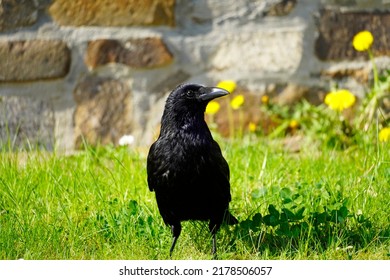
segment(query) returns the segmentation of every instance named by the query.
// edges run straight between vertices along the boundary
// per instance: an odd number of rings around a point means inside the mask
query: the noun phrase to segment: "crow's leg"
[[[179,223],[171,225],[171,229],[173,237],[172,244],[170,250],[170,257],[171,257],[176,244],[177,240],[180,235],[181,231],[181,226],[180,221]]]
[[[217,259],[217,249],[216,238],[216,234],[220,227],[220,224],[215,224],[217,223],[210,222],[209,227],[210,232],[212,235],[212,244],[213,246],[212,251],[213,259]]]
[[[213,238],[212,242],[213,246],[212,251],[213,258],[215,259],[217,258],[217,254],[216,241],[216,233],[213,233],[212,236],[212,240]]]

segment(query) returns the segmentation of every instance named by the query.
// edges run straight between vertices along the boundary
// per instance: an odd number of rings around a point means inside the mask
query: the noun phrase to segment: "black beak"
[[[205,86],[204,91],[199,97],[200,100],[205,101],[210,101],[213,99],[224,96],[229,94],[229,92],[221,88],[215,87],[206,87]]]

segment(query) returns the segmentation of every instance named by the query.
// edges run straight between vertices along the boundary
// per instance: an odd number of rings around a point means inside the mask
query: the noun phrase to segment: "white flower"
[[[134,139],[135,140],[133,135],[123,135],[119,140],[119,142],[118,142],[120,146],[132,145],[134,143]]]
[[[350,250],[354,248],[353,246],[348,246],[344,248],[338,247],[336,247],[336,251],[343,250],[341,251],[346,251]]]

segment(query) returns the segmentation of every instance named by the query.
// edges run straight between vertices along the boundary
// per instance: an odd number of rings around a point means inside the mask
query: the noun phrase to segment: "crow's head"
[[[222,88],[212,87],[207,87],[197,84],[181,84],[174,89],[169,96],[166,102],[165,110],[171,112],[171,114],[191,115],[203,114],[209,101],[218,97],[224,96],[230,93]]]

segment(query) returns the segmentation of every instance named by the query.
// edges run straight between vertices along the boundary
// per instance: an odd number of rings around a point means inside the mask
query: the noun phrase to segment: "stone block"
[[[132,130],[132,98],[130,90],[127,84],[122,81],[110,78],[105,78],[90,76],[79,83],[74,90],[73,95],[77,106],[74,114],[75,132],[75,147],[78,148],[82,147],[84,141],[90,145],[107,144],[112,144],[117,145],[120,138],[126,134],[131,134]]]
[[[322,0],[319,2],[323,5],[332,6],[336,7],[337,6],[352,8],[356,9],[382,9],[389,8],[390,6],[390,2],[386,0]]]
[[[285,16],[291,13],[291,12],[295,7],[297,3],[297,0],[281,0],[276,3],[274,3],[265,11],[265,15],[270,16]]]
[[[321,71],[321,76],[322,76],[333,79],[334,80],[339,80],[350,77],[354,78],[358,82],[363,84],[367,84],[369,80],[370,76],[369,68],[365,67],[355,68],[350,68],[338,67],[340,68],[332,69],[328,69]]]
[[[110,63],[118,63],[137,68],[152,68],[164,66],[171,63],[173,61],[173,57],[162,40],[159,38],[144,38],[142,39],[130,39],[123,43],[117,40],[106,40],[106,39],[91,41],[88,45],[87,52],[85,56],[85,62],[89,68],[93,68]]]
[[[66,76],[69,70],[71,59],[71,54],[69,49],[64,42],[57,40],[33,40],[29,41],[0,41],[0,59],[1,63],[0,68],[0,81],[4,82],[25,81],[60,78]]]
[[[303,100],[303,99],[307,100],[310,104],[318,105],[322,103],[325,95],[326,95],[327,91],[326,89],[316,86],[309,86],[290,83],[281,87],[279,85],[279,90],[276,90],[276,87],[266,94],[273,95],[272,102],[283,106],[291,106]]]
[[[216,69],[220,70],[231,69],[237,71],[242,71],[246,72],[257,71],[263,73],[293,73],[298,67],[302,58],[303,44],[303,32],[298,28],[293,28],[289,29],[285,28],[282,30],[268,29],[264,29],[256,31],[251,30],[238,33],[235,32],[229,33],[223,37],[223,40],[217,48],[212,64]]]
[[[174,10],[175,6],[175,0],[74,0],[70,1],[66,0],[54,0],[52,4],[48,9],[49,13],[58,24],[68,26],[80,26],[84,25],[93,26],[127,26],[142,25],[140,26],[160,25],[175,26]]]
[[[36,0],[4,0],[0,2],[0,31],[7,31],[22,27],[29,26],[33,24],[37,21],[38,15],[38,4]]]
[[[264,9],[264,0],[243,0],[239,1],[233,0],[226,0],[222,1],[218,0],[197,0],[190,3],[179,5],[178,9],[180,14],[186,14],[187,16],[178,17],[178,21],[185,21],[189,19],[194,23],[200,24],[209,23],[212,21],[217,22],[222,22],[227,20],[232,21],[238,20],[241,21],[246,21],[249,19],[253,20],[255,18],[262,17]]]
[[[192,28],[194,24],[209,24],[212,22],[215,24],[241,25],[261,21],[263,20],[265,16],[285,16],[291,13],[296,6],[297,0],[224,0],[199,0],[195,1],[180,1],[177,7],[177,25]]]
[[[378,11],[366,12],[341,12],[337,10],[329,9],[325,9],[320,12],[320,16],[318,22],[318,27],[319,35],[315,43],[315,52],[318,58],[325,61],[334,60],[350,60],[359,57],[368,57],[366,52],[358,52],[353,48],[352,43],[354,35],[361,31],[366,30],[370,31],[374,37],[374,42],[372,46],[373,53],[377,56],[385,55],[390,56],[390,29],[387,27],[390,26],[390,12],[382,12]]]
[[[0,96],[0,151],[3,149],[33,148],[31,149],[40,148],[50,150],[52,150],[54,146],[54,129],[55,125],[53,108],[50,102],[34,98],[10,96]]]

